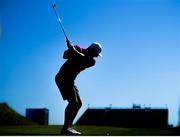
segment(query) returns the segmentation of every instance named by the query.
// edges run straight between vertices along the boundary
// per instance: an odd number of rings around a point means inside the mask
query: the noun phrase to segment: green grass
[[[164,135],[162,136],[173,135],[179,135],[173,130],[169,130],[151,129],[133,128],[124,128],[112,127],[94,126],[75,126],[75,130],[76,129],[81,132],[83,136],[97,136],[99,135],[104,136],[109,135],[114,136],[118,135],[119,136],[123,135],[124,136],[128,135],[129,136],[140,136],[142,135],[147,136],[145,135],[153,136],[157,136]],[[0,127],[0,135],[60,135],[60,131],[62,127],[63,126],[59,126],[53,125],[51,126],[6,126]]]

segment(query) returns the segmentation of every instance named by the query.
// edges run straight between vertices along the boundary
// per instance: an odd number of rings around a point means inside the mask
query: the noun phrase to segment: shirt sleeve
[[[78,54],[80,53],[78,53],[72,49],[67,49],[69,50],[64,51],[63,58],[66,59],[75,58],[82,57]],[[83,54],[85,53],[86,49],[79,47],[81,46],[75,45],[74,48],[79,52]]]
[[[74,46],[77,51],[79,51],[79,52],[84,54],[86,50],[85,48],[82,48],[78,45],[76,45]]]

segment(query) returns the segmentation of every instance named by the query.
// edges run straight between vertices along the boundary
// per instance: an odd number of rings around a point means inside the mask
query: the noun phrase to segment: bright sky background
[[[180,103],[180,0],[56,0],[57,9],[60,14],[67,33],[72,43],[81,45],[83,47],[88,47],[92,42],[96,41],[101,43],[103,47],[103,58],[97,58],[96,66],[86,70],[78,76],[76,83],[79,88],[81,97],[83,101],[83,106],[78,114],[77,120],[82,113],[86,110],[89,103],[89,107],[104,108],[112,104],[112,108],[131,108],[133,104],[141,104],[142,107],[165,108],[169,108],[169,123],[177,126],[178,120],[178,111]],[[63,53],[66,48],[64,37],[51,6],[53,1],[49,0],[0,0],[0,20],[2,28],[2,35],[0,39],[0,102],[6,102],[18,112],[25,116],[25,108],[41,107],[39,108],[47,107],[50,111],[50,124],[63,124],[64,113],[64,109],[67,103],[63,101],[58,89],[55,84],[54,78],[60,67],[65,62],[62,58]]]

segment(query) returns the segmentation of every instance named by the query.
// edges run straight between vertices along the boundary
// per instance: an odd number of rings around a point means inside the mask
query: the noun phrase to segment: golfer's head
[[[102,47],[99,43],[95,42],[91,44],[86,50],[86,54],[89,56],[94,57],[98,57],[98,56],[102,57],[101,50],[102,52]]]

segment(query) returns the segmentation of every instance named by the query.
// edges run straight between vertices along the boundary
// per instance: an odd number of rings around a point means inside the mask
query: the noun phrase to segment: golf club
[[[65,37],[68,42],[69,40],[66,34],[61,20],[60,16],[56,10],[56,4],[52,4],[52,7],[55,13],[61,28]]]

